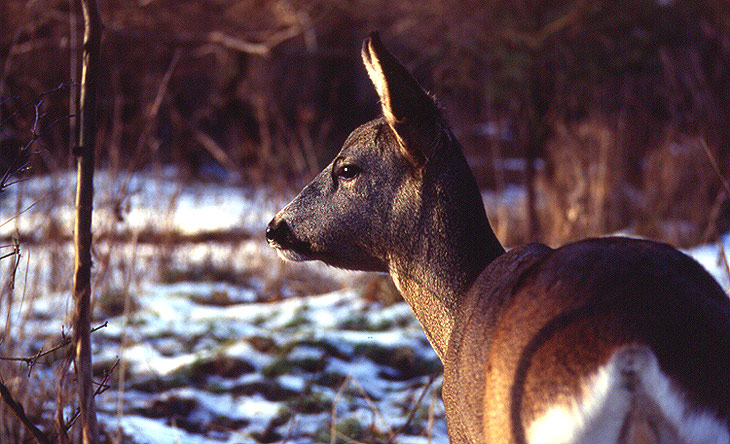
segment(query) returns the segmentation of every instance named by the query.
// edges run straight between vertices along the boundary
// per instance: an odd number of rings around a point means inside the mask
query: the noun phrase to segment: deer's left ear
[[[439,137],[444,125],[442,113],[434,101],[424,90],[407,70],[384,46],[377,33],[373,32],[363,43],[362,58],[370,78],[380,99],[384,117],[396,135],[404,156],[416,167],[422,166],[433,153],[439,141]]]

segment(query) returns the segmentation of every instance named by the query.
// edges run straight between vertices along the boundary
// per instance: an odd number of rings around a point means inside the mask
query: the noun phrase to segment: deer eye
[[[359,167],[351,164],[347,164],[342,166],[338,172],[338,176],[344,179],[348,180],[353,179],[359,175],[361,171]]]

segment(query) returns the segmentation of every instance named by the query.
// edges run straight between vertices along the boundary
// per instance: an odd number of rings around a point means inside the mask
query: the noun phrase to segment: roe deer
[[[381,101],[383,116],[354,130],[337,156],[297,197],[274,217],[266,231],[267,240],[284,258],[295,261],[320,260],[335,267],[390,273],[406,301],[410,304],[444,366],[443,397],[451,443],[728,443],[730,439],[730,303],[724,291],[698,263],[669,245],[625,238],[593,238],[554,249],[536,243],[505,252],[491,229],[475,179],[438,105],[384,46],[375,32],[363,43],[362,58]]]

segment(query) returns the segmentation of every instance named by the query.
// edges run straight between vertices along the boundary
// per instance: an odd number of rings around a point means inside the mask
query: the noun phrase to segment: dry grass
[[[539,182],[539,189],[543,197],[539,214],[544,239],[552,244],[559,244],[586,237],[601,235],[625,228],[631,219],[630,202],[622,156],[616,153],[620,148],[616,140],[617,132],[606,123],[598,119],[567,125],[560,125],[556,128],[554,137],[548,149],[548,169]]]
[[[120,230],[127,210],[129,171],[177,165],[182,182],[192,176],[217,178],[222,169],[250,187],[270,180],[274,188],[288,188],[314,173],[355,125],[373,117],[378,108],[357,58],[358,43],[371,29],[380,29],[394,51],[445,104],[468,154],[492,162],[523,155],[525,119],[539,119],[551,132],[540,152],[548,166],[538,182],[541,240],[554,244],[624,229],[681,246],[710,241],[730,227],[730,206],[728,137],[728,37],[730,23],[725,14],[698,14],[680,2],[666,7],[670,33],[651,16],[658,11],[638,1],[625,11],[613,10],[613,2],[598,2],[599,15],[575,15],[580,20],[537,42],[566,12],[549,6],[516,7],[514,1],[498,4],[459,2],[446,9],[442,4],[365,0],[343,5],[337,1],[232,2],[221,11],[196,2],[182,5],[166,0],[144,5],[113,1],[105,5],[107,74],[100,107],[101,161],[122,184],[103,210],[115,215],[96,230],[94,292],[99,316],[134,312],[132,289],[147,281],[208,280],[255,287],[263,301],[330,291],[341,285],[335,277],[313,268],[281,264],[271,251],[253,253],[252,233],[233,232],[185,236],[163,225],[160,231]],[[0,204],[13,206],[18,218],[23,218],[22,191],[12,203],[2,195],[14,174],[28,167],[58,177],[70,164],[67,116],[74,113],[69,104],[79,46],[79,14],[65,2],[8,0],[0,16],[0,60]],[[35,207],[44,217],[34,231],[5,238],[0,246],[0,304],[7,313],[0,343],[1,356],[29,358],[30,362],[0,360],[0,378],[34,423],[60,443],[75,411],[74,385],[65,347],[35,359],[31,358],[64,342],[68,331],[27,331],[28,319],[44,315],[35,305],[40,295],[56,312],[69,313],[71,262],[69,222],[57,212],[71,199],[72,191],[60,180]],[[499,238],[510,247],[525,242],[525,207],[490,203],[490,218]],[[0,402],[0,442],[32,442],[30,434]],[[333,414],[333,431],[327,438],[387,439],[398,434],[381,424],[369,431],[337,424]],[[388,305],[399,299],[388,280],[363,278],[366,298]],[[495,120],[518,129],[513,139],[476,134],[475,127]],[[500,187],[520,183],[520,179],[504,179],[495,167],[484,174],[483,182]],[[544,69],[544,84],[531,85],[530,67]],[[638,15],[649,25],[630,33]],[[531,16],[559,18],[545,25]],[[545,106],[537,117],[523,110]]]

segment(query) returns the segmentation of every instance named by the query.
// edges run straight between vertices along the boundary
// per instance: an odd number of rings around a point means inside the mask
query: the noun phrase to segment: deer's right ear
[[[444,124],[441,112],[436,104],[401,63],[385,48],[377,33],[373,32],[363,43],[362,58],[370,78],[380,99],[384,117],[395,133],[404,156],[416,167],[422,166],[432,155],[438,144],[438,136]]]

